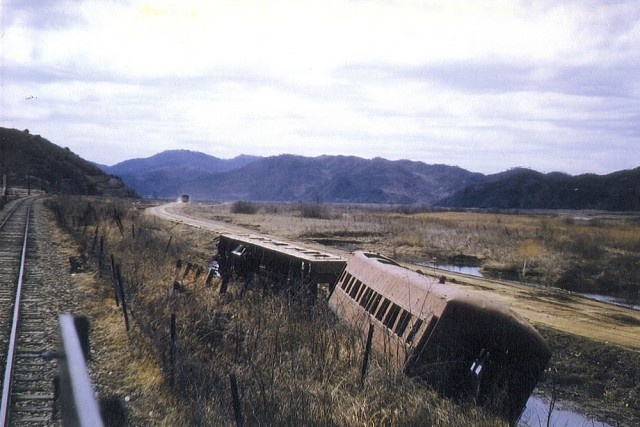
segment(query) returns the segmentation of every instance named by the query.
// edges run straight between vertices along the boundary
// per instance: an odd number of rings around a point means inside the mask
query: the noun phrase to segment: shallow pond
[[[569,408],[568,405],[564,405],[560,402],[556,402],[549,419],[549,400],[543,397],[532,395],[528,400],[526,409],[524,411],[518,424],[519,427],[546,427],[547,425],[553,427],[612,427],[610,424],[587,417]]]
[[[435,268],[446,271],[474,276],[477,277],[483,277],[480,266],[459,265],[447,264],[441,264],[430,262],[423,262],[417,264],[429,268]],[[604,295],[592,294],[583,294],[579,293],[579,295],[592,299],[611,304],[633,309],[634,310],[640,310],[640,305],[627,302],[621,299]],[[535,286],[543,286],[538,284],[527,283],[528,285]]]
[[[640,305],[630,303],[624,300],[614,297],[604,295],[594,294],[580,294],[588,298],[607,303],[624,307],[629,308],[640,311]]]
[[[435,268],[456,273],[465,274],[478,277],[483,277],[480,271],[480,266],[474,266],[454,265],[440,264],[428,262],[418,264],[430,268]]]

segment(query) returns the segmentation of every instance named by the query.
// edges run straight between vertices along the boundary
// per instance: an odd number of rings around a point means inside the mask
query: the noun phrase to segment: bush
[[[299,206],[300,211],[303,218],[327,219],[329,216],[327,208],[323,205],[319,203],[304,203]]]
[[[231,213],[244,214],[253,214],[257,213],[258,209],[258,205],[255,203],[250,201],[246,201],[238,201],[234,202],[231,208]]]

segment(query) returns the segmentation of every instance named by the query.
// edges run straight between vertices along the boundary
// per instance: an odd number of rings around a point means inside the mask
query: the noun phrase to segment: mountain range
[[[518,168],[490,175],[471,172],[460,167],[406,160],[366,159],[353,156],[330,156],[308,157],[286,154],[268,157],[242,155],[231,159],[221,159],[202,153],[184,150],[166,151],[147,158],[127,160],[112,166],[98,165],[88,162],[72,152],[26,130],[0,128],[0,175],[6,176],[8,186],[40,189],[46,192],[101,195],[125,197],[136,196],[172,199],[187,193],[193,200],[220,201],[248,200],[253,201],[392,204],[437,206],[453,208],[508,209],[586,209],[620,211],[640,211],[640,167],[604,175],[587,174],[574,176],[556,172],[545,174],[528,169]]]
[[[640,211],[640,168],[615,172],[607,175],[586,174],[575,176],[558,173],[543,174],[529,169],[516,169],[494,175],[487,176],[483,182],[473,184],[438,202],[438,205],[461,208],[533,209],[577,209],[619,211]]]
[[[352,156],[331,156],[307,157],[286,154],[268,157],[241,156],[228,160],[209,158],[210,167],[202,168],[204,158],[202,153],[180,150],[162,152],[149,158],[129,160],[103,169],[109,173],[117,175],[142,195],[164,198],[174,198],[181,194],[189,194],[193,199],[210,200],[294,201],[303,202],[318,201],[334,203],[428,204],[452,194],[457,190],[480,181],[483,175],[470,172],[458,167],[442,165],[431,165],[407,160],[393,161],[377,158],[370,160]]]
[[[406,160],[367,159],[351,156],[330,156],[308,157],[286,154],[268,157],[242,156],[226,160],[187,150],[170,150],[147,158],[128,160],[110,167],[100,166],[108,173],[120,176],[124,182],[143,196],[174,199],[181,194],[188,194],[195,200],[231,201],[236,200],[296,202],[361,203],[423,205],[458,208],[535,209],[586,209],[620,211],[640,211],[640,168],[621,171],[606,175],[587,174],[574,176],[557,172],[545,174],[525,168],[517,168],[496,174],[485,175],[471,172],[460,167]]]
[[[144,197],[163,198],[174,198],[190,189],[185,183],[201,180],[206,187],[206,182],[213,175],[241,168],[258,159],[259,157],[242,155],[232,159],[222,159],[198,152],[183,150],[169,150],[147,158],[126,160],[113,166],[96,165],[107,173],[118,176],[130,187],[135,189],[137,193]],[[199,198],[210,200],[218,200],[209,189],[199,192]]]

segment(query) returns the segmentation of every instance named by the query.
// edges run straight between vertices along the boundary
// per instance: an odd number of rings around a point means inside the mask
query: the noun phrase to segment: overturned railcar
[[[219,238],[217,260],[224,290],[229,279],[233,275],[249,282],[257,275],[265,279],[273,289],[290,291],[296,293],[304,293],[313,298],[317,297],[318,284],[326,284],[328,288],[334,284],[346,265],[346,260],[341,257],[281,240],[275,240],[269,237],[251,234],[223,234]]]
[[[434,279],[405,268],[382,255],[357,251],[350,257],[329,299],[330,306],[340,317],[363,328],[374,327],[373,344],[375,349],[408,375],[422,379],[430,386],[445,396],[459,400],[471,401],[512,424],[516,424],[539,378],[550,360],[551,352],[544,340],[533,327],[513,311],[499,304],[452,286],[439,283]]]

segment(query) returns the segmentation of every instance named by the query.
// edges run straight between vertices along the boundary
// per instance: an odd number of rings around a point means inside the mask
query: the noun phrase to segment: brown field
[[[597,264],[596,277],[587,277],[588,271],[579,275],[586,281],[594,282],[609,269],[615,269],[609,280],[623,280],[629,295],[637,297],[640,274],[636,274],[640,260],[640,218],[636,216],[592,214],[576,220],[576,213],[534,215],[457,212],[434,212],[409,214],[363,208],[333,207],[326,219],[305,218],[295,208],[275,210],[262,207],[268,213],[232,214],[230,205],[175,204],[161,210],[208,221],[197,224],[219,231],[238,226],[260,233],[329,246],[338,253],[359,249],[371,250],[404,262],[428,274],[444,275],[458,284],[485,293],[509,306],[533,323],[540,324],[584,337],[640,350],[640,312],[584,298],[580,294],[557,289],[558,280],[586,263]],[[464,260],[482,264],[484,272],[494,276],[500,273],[519,281],[502,281],[491,278],[474,278],[421,266],[420,262],[451,262]],[[619,265],[611,266],[620,254],[633,260],[632,271],[622,271]],[[616,294],[613,282],[604,292],[602,288],[585,289],[594,292]],[[581,289],[588,286],[580,283],[572,283],[569,290]],[[528,286],[529,279],[543,286]],[[593,259],[591,252],[598,253],[598,260]],[[639,304],[636,298],[629,302]]]
[[[561,277],[568,264],[581,264],[576,253],[561,248],[576,248],[572,235],[584,240],[593,226],[608,254],[634,256],[633,235],[639,224],[631,217],[600,217],[587,223],[567,217],[548,215],[468,214],[451,212],[402,212],[390,209],[341,208],[312,206],[313,218],[307,218],[306,207],[259,205],[255,214],[232,213],[233,205],[172,205],[145,211],[143,206],[89,199],[62,200],[50,206],[62,228],[72,234],[93,265],[89,272],[76,276],[79,291],[86,295],[89,314],[100,334],[92,367],[98,390],[127,396],[133,425],[196,425],[205,418],[213,425],[233,425],[233,413],[229,391],[230,374],[235,375],[241,392],[241,407],[247,424],[412,425],[497,425],[476,410],[440,399],[401,375],[391,372],[383,360],[373,359],[364,386],[358,384],[364,337],[339,323],[323,304],[301,310],[288,300],[248,291],[249,299],[233,289],[224,297],[217,292],[217,285],[205,286],[203,277],[176,267],[177,258],[204,267],[212,260],[217,232],[250,230],[323,246],[323,250],[342,253],[361,247],[388,255],[408,264],[426,260],[473,259],[500,272],[524,270],[523,282],[553,264],[546,277]],[[613,424],[630,425],[640,417],[640,354],[636,339],[640,331],[639,312],[586,300],[576,294],[548,288],[434,272],[446,275],[449,283],[477,290],[504,302],[532,321],[551,345],[554,359],[539,388],[550,397],[569,400]],[[108,255],[112,255],[127,279],[126,292],[136,316],[130,333],[124,332],[120,308],[115,305]],[[178,354],[172,386],[169,373],[168,320],[173,312],[177,316]],[[103,261],[99,259],[97,241],[104,241]],[[180,280],[182,289],[174,291],[174,280]],[[433,274],[434,269],[411,265]],[[550,260],[542,257],[552,250]],[[191,216],[188,221],[177,213]]]
[[[247,230],[323,246],[323,250],[344,253],[357,249],[367,249],[387,255],[427,274],[445,275],[450,283],[480,292],[509,306],[536,326],[547,339],[555,355],[547,378],[540,388],[563,398],[578,401],[587,410],[615,418],[615,413],[634,411],[636,418],[640,412],[640,388],[637,381],[629,383],[629,376],[640,381],[640,311],[604,303],[583,297],[578,293],[544,285],[558,285],[559,278],[565,278],[572,272],[580,278],[589,275],[574,273],[586,264],[596,264],[600,270],[595,276],[602,276],[605,271],[619,269],[610,275],[634,287],[626,295],[636,297],[639,286],[635,268],[640,264],[640,222],[638,216],[571,212],[528,214],[456,212],[429,212],[409,213],[358,207],[327,207],[321,218],[306,218],[302,209],[294,206],[259,205],[255,214],[234,214],[232,205],[177,204],[156,208],[155,213],[217,232]],[[482,263],[483,271],[518,279],[509,281],[461,275],[418,265],[433,260],[442,262],[463,260]],[[621,255],[635,261],[632,271],[622,271],[616,261]],[[568,288],[600,291],[578,283]],[[532,286],[528,281],[543,278],[542,285]],[[595,284],[599,278],[585,277]],[[630,302],[638,304],[635,297]]]
[[[640,301],[640,215],[585,212],[544,212],[529,214],[470,212],[412,212],[408,209],[352,206],[321,206],[308,215],[308,205],[282,205],[256,204],[256,214],[231,213],[233,205],[204,205],[190,204],[179,207],[184,214],[248,228],[258,232],[307,241],[312,241],[350,251],[356,248],[366,248],[406,262],[435,261],[446,265],[461,261],[481,264],[486,276],[561,287],[569,290],[619,296],[634,301]]]

